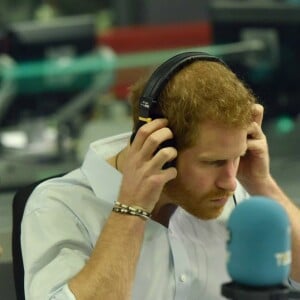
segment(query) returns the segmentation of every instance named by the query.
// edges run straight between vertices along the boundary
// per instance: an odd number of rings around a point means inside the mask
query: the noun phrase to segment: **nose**
[[[220,170],[219,176],[217,177],[216,184],[218,188],[228,191],[233,192],[235,191],[237,184],[236,176],[237,172],[237,168],[238,164],[237,164],[233,161],[229,161],[224,164]]]

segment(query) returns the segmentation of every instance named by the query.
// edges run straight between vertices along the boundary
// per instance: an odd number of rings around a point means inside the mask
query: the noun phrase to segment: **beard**
[[[177,183],[168,182],[164,189],[164,194],[166,195],[170,202],[181,207],[189,213],[194,216],[198,218],[203,220],[207,220],[214,219],[221,215],[223,211],[224,207],[227,202],[228,198],[233,195],[233,192],[220,189],[213,189],[205,193],[201,193],[200,189],[196,192],[191,190],[187,188],[181,183],[175,182]],[[222,199],[221,202],[217,200]]]

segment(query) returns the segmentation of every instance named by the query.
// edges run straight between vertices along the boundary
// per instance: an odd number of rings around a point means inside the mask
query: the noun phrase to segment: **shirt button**
[[[185,281],[186,283],[187,278],[185,274],[181,274],[183,275],[180,275],[180,281],[184,283]]]

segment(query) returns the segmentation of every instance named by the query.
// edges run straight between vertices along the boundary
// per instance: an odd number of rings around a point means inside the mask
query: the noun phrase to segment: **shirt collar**
[[[84,160],[82,167],[82,171],[87,178],[90,185],[96,196],[102,200],[113,204],[117,199],[121,182],[122,174],[105,161],[106,159],[114,155],[126,146],[128,142],[130,137],[130,133],[124,133],[118,135],[102,139],[95,142],[91,143],[88,151]]]

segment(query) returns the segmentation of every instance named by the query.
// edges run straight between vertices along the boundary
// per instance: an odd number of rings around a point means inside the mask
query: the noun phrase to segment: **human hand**
[[[131,145],[127,150],[123,168],[123,178],[120,190],[118,201],[123,204],[140,206],[148,212],[152,211],[159,199],[164,186],[167,182],[173,179],[177,176],[177,172],[176,168],[172,167],[166,169],[162,169],[163,165],[167,162],[175,159],[177,155],[177,150],[173,147],[168,147],[157,150],[160,144],[165,141],[173,138],[173,133],[167,126],[168,122],[167,119],[156,119],[139,128]]]
[[[248,129],[247,142],[247,151],[245,156],[241,157],[237,177],[239,180],[248,191],[253,194],[259,185],[263,184],[271,179],[270,170],[270,161],[267,141],[266,137],[261,128],[262,124],[264,110],[262,105],[258,104],[254,104],[253,109],[253,121],[250,125]]]

